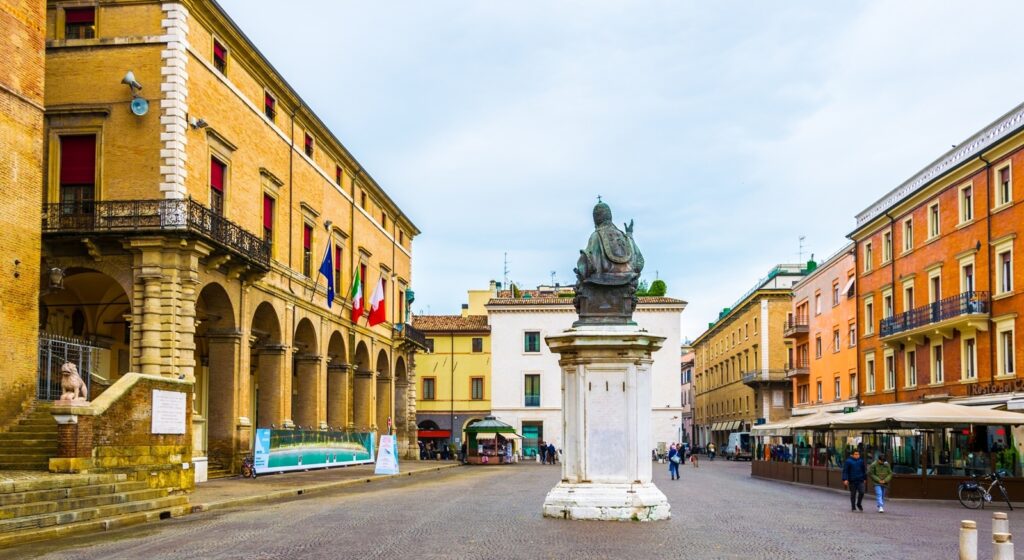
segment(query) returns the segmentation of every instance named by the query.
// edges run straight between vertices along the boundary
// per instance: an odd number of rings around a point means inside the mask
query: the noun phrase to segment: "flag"
[[[384,322],[386,318],[384,284],[383,274],[377,284],[371,299],[371,306],[368,323],[370,327]]]
[[[327,285],[327,304],[328,308],[332,308],[332,303],[335,296],[334,287],[334,273],[331,246],[328,242],[325,254],[319,269],[319,273],[325,277]]]
[[[360,267],[356,266],[350,295],[352,304],[351,320],[353,323],[357,323],[363,312],[363,296],[362,281],[360,277]]]

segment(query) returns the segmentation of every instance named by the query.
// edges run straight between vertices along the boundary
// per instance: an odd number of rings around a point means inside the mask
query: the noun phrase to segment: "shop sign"
[[[1024,392],[1024,379],[1013,379],[985,385],[978,383],[969,385],[968,395],[972,396],[993,394],[1000,393]]]

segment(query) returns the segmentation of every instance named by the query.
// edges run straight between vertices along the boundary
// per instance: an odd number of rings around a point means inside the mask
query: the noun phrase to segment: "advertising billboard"
[[[254,466],[257,474],[372,463],[374,462],[374,452],[375,432],[354,432],[330,431],[274,429],[257,429],[254,454]]]

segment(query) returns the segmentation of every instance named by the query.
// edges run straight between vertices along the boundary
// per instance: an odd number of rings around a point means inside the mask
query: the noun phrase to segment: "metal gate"
[[[37,398],[41,400],[58,400],[63,392],[61,386],[61,368],[66,361],[75,364],[91,395],[91,376],[97,363],[97,353],[98,347],[91,345],[89,341],[47,333],[40,333],[39,342],[39,361],[37,389]]]

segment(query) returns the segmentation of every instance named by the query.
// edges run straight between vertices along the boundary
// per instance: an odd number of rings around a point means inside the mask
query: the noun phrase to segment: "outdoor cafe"
[[[1010,476],[1004,481],[1011,496],[1024,501],[1024,482],[1021,459],[1024,455],[1024,414],[977,406],[967,406],[941,402],[866,407],[851,413],[821,412],[776,423],[754,426],[750,433],[756,440],[751,476],[838,489],[842,489],[842,467],[846,457],[856,449],[868,463],[880,454],[889,462],[895,473],[890,495],[896,498],[954,499],[958,483],[972,475],[983,476],[997,470],[1006,471]]]

